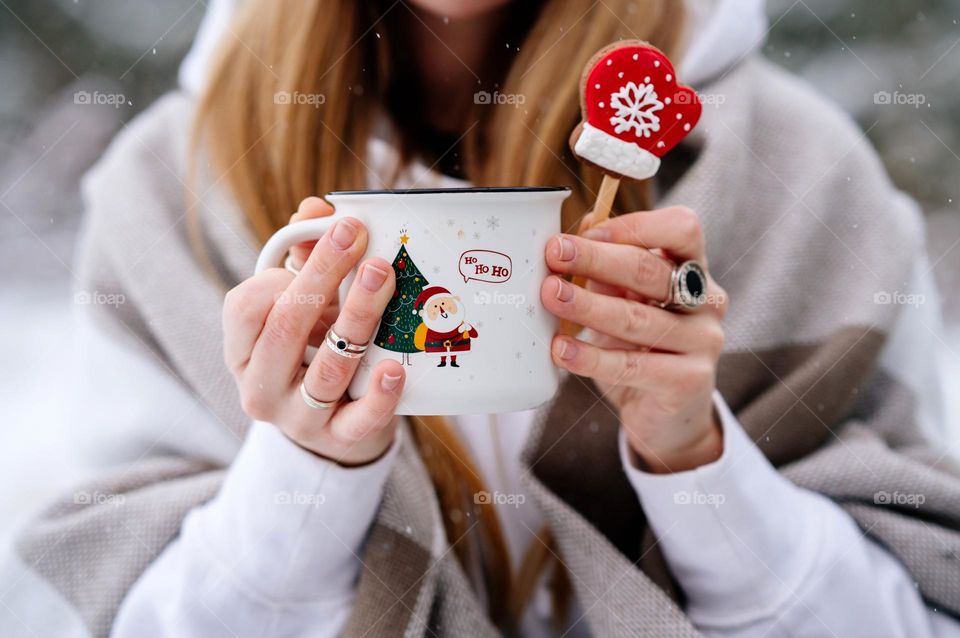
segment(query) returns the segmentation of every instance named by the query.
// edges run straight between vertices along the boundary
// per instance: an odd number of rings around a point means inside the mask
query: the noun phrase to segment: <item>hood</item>
[[[686,39],[687,47],[680,65],[680,78],[686,84],[700,86],[724,74],[746,57],[763,47],[768,31],[768,23],[765,11],[766,0],[686,0],[688,19]]]

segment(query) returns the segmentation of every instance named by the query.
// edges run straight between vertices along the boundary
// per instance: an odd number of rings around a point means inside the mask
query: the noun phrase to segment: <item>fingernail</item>
[[[599,241],[608,241],[610,237],[609,230],[600,226],[591,228],[585,231],[582,236],[589,239]]]
[[[357,228],[348,220],[340,220],[334,227],[331,237],[331,242],[338,250],[345,250],[353,244],[358,234]]]
[[[391,392],[397,388],[401,379],[401,375],[394,375],[384,374],[381,380],[381,388],[386,392]]]
[[[368,291],[375,292],[381,288],[387,277],[388,273],[378,267],[368,264],[364,265],[360,278],[361,283]]]
[[[571,285],[561,279],[557,279],[558,284],[557,286],[556,297],[559,301],[568,302],[572,300],[573,296],[573,291]]]
[[[571,360],[577,355],[577,346],[573,341],[564,339],[558,341],[555,350],[557,357],[563,360]]]
[[[574,260],[577,253],[577,249],[575,243],[567,237],[562,236],[558,236],[557,240],[558,242],[558,259],[561,261],[569,262]]]

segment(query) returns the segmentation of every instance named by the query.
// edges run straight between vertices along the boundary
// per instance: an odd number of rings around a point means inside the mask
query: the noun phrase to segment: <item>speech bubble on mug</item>
[[[470,279],[491,283],[503,283],[510,279],[512,272],[512,259],[507,255],[496,251],[477,249],[467,251],[462,254],[459,261],[459,271],[466,284]]]

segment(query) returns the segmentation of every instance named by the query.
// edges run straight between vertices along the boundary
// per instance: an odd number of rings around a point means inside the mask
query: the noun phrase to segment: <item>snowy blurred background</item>
[[[0,269],[5,284],[0,288],[0,399],[6,408],[0,438],[0,466],[5,473],[0,500],[0,535],[48,495],[84,472],[54,416],[59,386],[54,374],[69,339],[67,318],[74,303],[70,290],[73,241],[82,214],[77,181],[114,135],[155,98],[175,85],[176,70],[206,9],[204,0],[0,0]],[[879,150],[893,179],[922,203],[930,222],[930,253],[944,291],[960,291],[960,89],[960,0],[769,0],[770,30],[764,52],[769,59],[809,79],[824,94],[855,116]],[[954,328],[960,320],[960,295],[947,295],[946,302]],[[946,354],[960,368],[960,338],[953,337]],[[119,94],[124,98],[107,104],[84,103]]]

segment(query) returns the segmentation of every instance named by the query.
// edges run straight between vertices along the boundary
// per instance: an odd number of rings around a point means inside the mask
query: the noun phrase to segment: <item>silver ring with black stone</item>
[[[659,305],[663,308],[688,312],[695,310],[706,301],[707,278],[705,270],[699,263],[693,260],[688,260],[676,266],[672,272],[668,299]]]
[[[370,342],[362,344],[355,344],[344,338],[336,334],[332,327],[326,332],[325,342],[331,350],[340,356],[347,358],[353,359],[362,357],[368,347]]]

